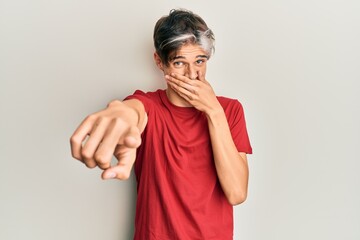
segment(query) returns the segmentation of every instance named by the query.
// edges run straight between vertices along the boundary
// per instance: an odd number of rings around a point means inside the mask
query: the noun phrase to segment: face
[[[206,73],[206,66],[208,58],[208,54],[198,45],[194,44],[188,44],[181,47],[177,52],[174,58],[169,62],[168,66],[162,63],[160,59],[156,53],[155,53],[154,57],[158,67],[163,71],[165,75],[170,75],[168,74],[175,73],[180,74],[187,77],[191,79],[198,79],[198,71],[201,71],[204,77]]]

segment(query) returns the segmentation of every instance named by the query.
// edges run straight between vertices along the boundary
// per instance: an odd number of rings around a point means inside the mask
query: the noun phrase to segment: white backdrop
[[[0,0],[0,9],[0,236],[1,240],[81,240],[129,240],[133,234],[134,207],[136,195],[134,178],[128,181],[101,181],[99,169],[90,170],[70,157],[69,137],[85,116],[104,107],[112,99],[122,99],[136,89],[151,90],[164,86],[163,81],[152,60],[152,31],[156,20],[173,8],[188,8],[202,16],[216,34],[216,53],[209,63],[207,78],[212,84],[217,94],[239,99],[244,104],[249,132],[254,152],[249,158],[251,174],[248,200],[235,208],[235,239],[259,240],[318,239],[360,239],[360,179],[359,174],[360,118],[359,75],[360,63],[360,2],[355,0],[253,1],[175,1],[155,0],[151,1],[77,0],[50,1]]]

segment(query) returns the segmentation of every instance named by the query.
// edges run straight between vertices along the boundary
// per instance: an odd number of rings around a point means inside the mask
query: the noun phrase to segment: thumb
[[[128,148],[124,146],[118,146],[114,154],[118,161],[117,165],[113,166],[110,167],[103,171],[102,176],[103,179],[112,179],[117,178],[115,179],[125,180],[129,178],[133,164],[134,164],[136,156],[136,148]]]
[[[124,138],[124,145],[129,148],[136,148],[140,146],[141,142],[141,137],[140,130],[135,126],[134,126],[130,128],[128,132]]]
[[[198,80],[203,81],[201,82],[206,82],[206,80],[204,74],[200,71],[197,72],[198,76]]]
[[[134,164],[136,156],[136,148],[131,148],[127,147],[124,145],[118,145],[115,150],[114,155],[116,158],[118,162],[115,166],[112,166],[104,170],[101,176],[103,180],[104,179],[112,179],[117,178],[115,179],[125,180],[129,178],[130,176],[132,167]]]
[[[111,167],[103,171],[102,175],[102,179],[106,180],[111,179],[127,180],[130,177],[131,173],[131,166],[127,166],[118,165]]]

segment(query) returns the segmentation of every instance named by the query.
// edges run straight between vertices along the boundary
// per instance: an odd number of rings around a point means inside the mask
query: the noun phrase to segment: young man
[[[72,155],[90,168],[98,167],[104,170],[102,175],[103,179],[127,179],[133,166],[136,174],[138,196],[137,198],[134,239],[142,240],[209,239],[227,240],[233,238],[233,205],[242,203],[247,197],[248,177],[247,154],[252,153],[246,127],[242,105],[236,100],[216,96],[212,88],[205,78],[207,63],[214,49],[214,37],[212,32],[198,15],[184,10],[172,10],[169,15],[158,20],[154,29],[155,61],[158,67],[164,74],[167,85],[166,90],[145,93],[139,90],[124,100],[111,102],[106,109],[88,116],[80,125],[71,138]],[[114,166],[109,165],[113,154],[118,160],[118,164]]]

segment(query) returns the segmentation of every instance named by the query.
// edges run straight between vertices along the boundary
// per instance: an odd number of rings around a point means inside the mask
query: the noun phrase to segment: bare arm
[[[239,204],[245,201],[247,196],[248,182],[248,173],[249,175],[246,153],[238,152],[232,138],[231,134],[225,114],[222,109],[212,112],[208,117],[208,123],[216,168],[219,179],[224,192],[229,202],[233,205]]]
[[[212,88],[209,83],[205,80],[204,76],[199,71],[197,80],[192,80],[184,76],[174,74],[166,77],[171,88],[183,98],[189,102],[193,106],[206,114],[208,120],[208,124],[213,151],[215,165],[218,177],[224,193],[230,204],[234,205],[239,204],[246,200],[248,185],[248,176],[249,174],[246,153],[239,153],[233,141],[227,120],[224,112],[214,93]]]
[[[129,177],[131,169],[134,163],[136,155],[136,149],[141,145],[141,133],[144,129],[147,123],[147,116],[142,103],[138,100],[134,100],[120,101],[115,100],[109,103],[106,109],[90,115],[83,121],[70,138],[72,156],[84,163],[87,167],[92,168],[97,166],[103,170],[102,179],[108,179],[112,178],[125,179]],[[118,162],[117,166],[110,166],[111,160],[113,155],[117,158]]]

